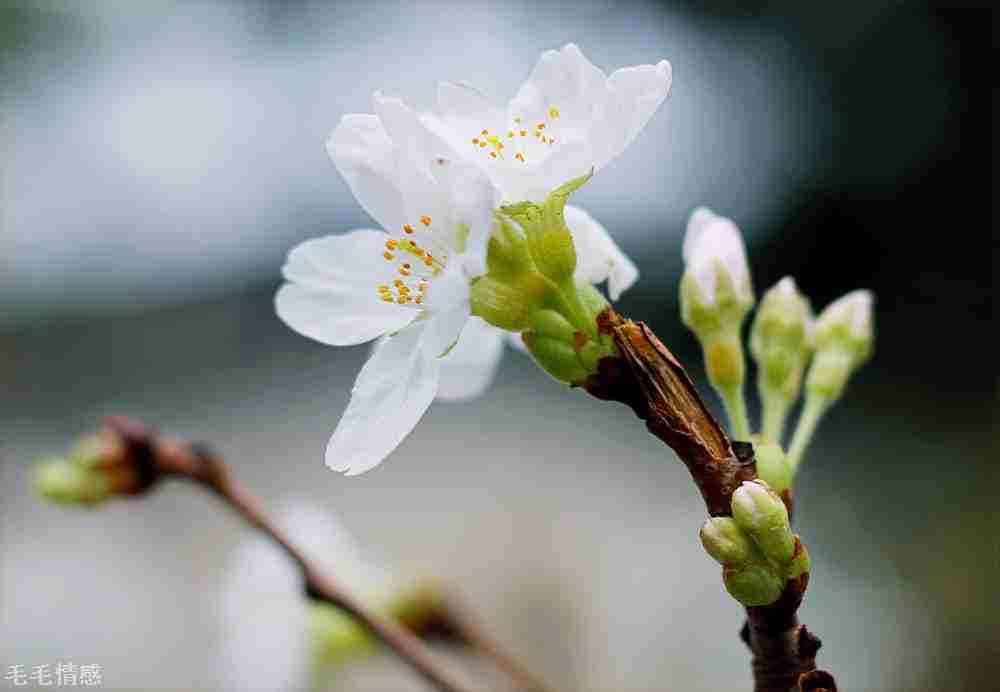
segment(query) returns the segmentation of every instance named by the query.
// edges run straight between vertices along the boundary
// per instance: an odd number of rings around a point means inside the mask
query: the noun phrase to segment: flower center
[[[535,159],[545,155],[543,149],[557,143],[553,133],[555,122],[560,116],[560,109],[555,106],[549,106],[544,117],[533,123],[526,123],[522,117],[515,117],[505,132],[492,132],[487,128],[482,129],[477,135],[471,138],[471,144],[493,159],[506,160],[509,154],[506,150],[509,146],[514,152],[510,159],[524,164],[530,159]]]
[[[402,228],[402,235],[387,239],[384,246],[383,258],[392,268],[393,278],[388,282],[377,284],[378,295],[383,301],[403,305],[412,304],[419,307],[424,303],[431,281],[446,268],[448,260],[448,247],[435,237],[431,216],[424,215],[419,218],[419,224],[416,228],[410,224],[405,224]]]

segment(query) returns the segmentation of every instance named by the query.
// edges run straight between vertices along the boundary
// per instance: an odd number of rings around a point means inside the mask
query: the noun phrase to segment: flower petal
[[[592,129],[592,135],[595,157],[594,166],[600,169],[625,149],[645,126],[668,95],[672,81],[672,69],[670,63],[664,60],[655,65],[638,65],[617,70],[607,80],[608,93],[603,112]]]
[[[430,355],[420,346],[428,321],[421,321],[380,341],[356,380],[348,407],[332,436],[326,450],[326,463],[331,469],[356,476],[378,465],[393,451],[415,426],[432,401],[437,390],[441,360]]]
[[[290,536],[306,553],[314,557],[317,564],[329,574],[336,574],[339,582],[347,589],[371,605],[373,600],[381,595],[382,589],[388,581],[388,573],[370,560],[360,544],[335,512],[302,498],[296,498],[284,503],[279,511],[280,522]]]
[[[506,120],[501,109],[494,105],[489,98],[472,86],[461,82],[441,82],[438,86],[437,97],[438,111],[445,124],[452,129],[461,142],[465,143],[467,139],[477,135],[484,129],[499,131],[500,127],[506,124]]]
[[[582,209],[568,204],[565,209],[566,223],[572,234],[577,256],[577,266],[575,277],[578,281],[585,281],[592,284],[598,284],[607,280],[609,293],[612,300],[617,301],[622,293],[633,285],[638,277],[638,270],[634,263],[623,253],[601,224]]]
[[[543,53],[528,79],[522,86],[510,104],[508,114],[512,117],[523,117],[529,122],[544,121],[550,108],[559,108],[559,128],[586,129],[592,121],[595,111],[602,109],[606,98],[606,74],[589,61],[575,44],[568,44],[558,51],[550,50]]]
[[[441,377],[436,399],[442,401],[459,401],[474,398],[482,394],[491,384],[501,361],[506,333],[476,317],[471,317],[454,348],[441,359]]]
[[[327,149],[338,170],[345,179],[354,195],[365,210],[385,229],[397,229],[407,222],[404,212],[402,193],[399,188],[396,161],[392,142],[378,117],[368,114],[351,114],[344,116],[327,141]]]
[[[377,298],[377,285],[382,281],[392,279],[394,267],[382,257],[386,249],[384,245],[390,236],[381,231],[369,230],[357,230],[345,234],[331,235],[304,241],[291,250],[282,271],[286,279],[315,289],[349,295],[359,298]]]
[[[280,318],[295,331],[327,345],[342,346],[359,344],[403,328],[417,316],[417,312],[400,305],[384,302],[377,298],[366,300],[340,293],[327,291],[296,283],[286,283],[278,291],[275,300],[276,310]]]
[[[309,655],[306,602],[298,593],[300,577],[292,564],[275,550],[271,543],[258,535],[240,542],[234,555],[227,562],[223,583],[212,602],[218,609],[220,634],[218,674],[222,689],[255,690],[300,689],[308,681]]]

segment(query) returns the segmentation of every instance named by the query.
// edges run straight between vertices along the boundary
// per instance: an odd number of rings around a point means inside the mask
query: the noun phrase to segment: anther
[[[383,254],[384,259],[388,261],[394,260],[394,256],[391,252],[387,251],[386,250]]]
[[[409,224],[405,224],[403,227],[404,232],[408,234],[412,234],[414,231],[413,227]]]
[[[420,221],[423,225],[428,226],[431,224],[431,218],[425,215],[420,217]]]

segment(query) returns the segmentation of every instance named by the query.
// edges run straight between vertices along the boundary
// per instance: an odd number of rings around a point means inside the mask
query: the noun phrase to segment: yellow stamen
[[[550,118],[554,119],[560,117],[560,111],[556,106],[550,107],[548,112]]]
[[[394,259],[394,255],[390,252],[386,250],[383,254],[384,259],[388,261],[392,261]]]
[[[405,231],[407,234],[411,234],[415,232],[412,226],[406,223],[403,227],[404,233]]]
[[[431,224],[431,218],[425,215],[420,217],[420,221],[423,225],[428,226]]]
[[[525,162],[525,158],[523,154],[524,153],[519,152],[515,154],[515,158],[523,162]]]
[[[398,244],[396,240],[395,239],[391,239],[386,241],[385,246],[388,250],[394,250],[396,249]]]

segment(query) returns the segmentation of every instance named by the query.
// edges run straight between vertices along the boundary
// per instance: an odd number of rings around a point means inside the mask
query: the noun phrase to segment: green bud
[[[570,194],[587,182],[592,176],[591,172],[561,186],[552,192],[543,203],[525,202],[501,207],[502,213],[517,222],[525,232],[528,248],[538,271],[558,284],[572,280],[577,260],[572,236],[565,222],[564,209]]]
[[[738,332],[721,335],[715,335],[709,340],[703,341],[705,363],[707,374],[712,385],[721,391],[742,386],[745,376],[745,360]]]
[[[572,344],[578,329],[558,311],[548,309],[534,311],[530,318],[530,329],[538,336],[552,338]]]
[[[856,290],[835,301],[825,308],[816,320],[815,343],[817,353],[834,350],[842,351],[849,356],[851,369],[857,368],[870,357],[874,341],[873,330],[872,308],[874,297],[870,291]]]
[[[757,472],[758,477],[769,485],[775,492],[779,493],[789,488],[793,477],[793,471],[781,446],[777,443],[765,441],[754,441],[754,448]]]
[[[724,566],[733,567],[745,565],[751,562],[763,562],[763,557],[750,538],[744,533],[735,520],[730,517],[714,517],[707,520],[701,528],[700,537],[704,547],[711,557]]]
[[[791,531],[787,509],[781,498],[764,483],[759,481],[746,481],[733,493],[731,506],[733,517],[739,526],[751,536],[767,558],[775,563],[784,564],[791,560],[795,547],[795,538]]]
[[[366,654],[373,650],[374,642],[363,627],[347,614],[335,607],[325,603],[313,602],[309,606],[308,625],[316,659],[322,663],[338,663],[350,658]]]
[[[606,309],[611,305],[599,289],[588,283],[577,284],[577,294],[581,302],[591,319],[596,322],[597,317]]]
[[[847,351],[837,348],[831,348],[818,352],[814,357],[809,372],[806,384],[806,389],[810,395],[818,397],[827,402],[833,402],[840,398],[852,371],[852,355]]]
[[[809,301],[800,293],[791,277],[786,277],[767,291],[762,299],[751,330],[750,349],[759,366],[759,383],[762,393],[781,397],[790,402],[797,397],[806,360],[811,350],[810,339],[812,316]]]
[[[752,564],[744,567],[724,568],[723,573],[723,578],[726,589],[735,599],[745,606],[761,606],[771,604],[778,600],[784,588],[785,580],[776,574],[768,566]]]
[[[550,375],[559,381],[571,384],[581,383],[590,373],[581,362],[573,345],[564,341],[538,335],[529,331],[522,335],[525,344],[539,366]]]
[[[104,474],[80,462],[58,458],[53,458],[40,462],[36,470],[35,481],[36,490],[45,498],[56,502],[70,504],[96,504],[106,499],[110,493],[109,481]]]

